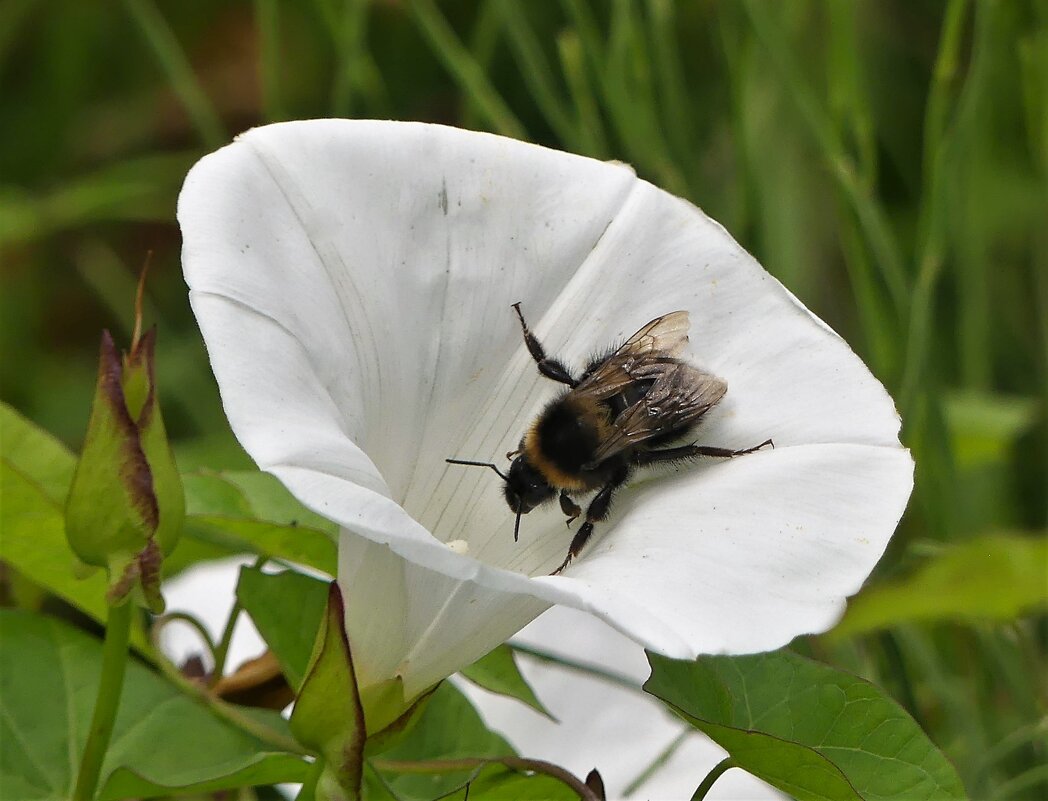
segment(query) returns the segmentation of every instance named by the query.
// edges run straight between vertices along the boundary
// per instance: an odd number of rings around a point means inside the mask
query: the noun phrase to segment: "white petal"
[[[912,485],[912,462],[905,450],[861,445],[810,445],[764,451],[706,467],[699,482],[685,472],[643,483],[623,499],[621,518],[571,573],[579,603],[646,646],[680,659],[704,653],[743,653],[768,650],[784,645],[799,634],[824,631],[833,625],[843,611],[846,597],[856,592],[883,552],[901,514]]]
[[[411,698],[451,673],[485,655],[494,645],[507,639],[549,606],[528,593],[514,593],[482,586],[472,580],[456,579],[401,558],[387,547],[347,532],[340,539],[339,580],[345,591],[347,633],[354,651],[358,680],[362,688],[394,676],[403,677],[405,696]]]
[[[521,342],[509,304],[518,301],[536,311],[549,308],[624,201],[635,181],[629,170],[499,138],[429,125],[330,120],[279,125],[253,130],[193,167],[179,200],[179,217],[184,233],[183,264],[213,361],[223,358],[215,344],[220,315],[231,338],[246,335],[240,328],[246,312],[259,316],[292,341],[264,365],[266,388],[225,381],[226,367],[215,364],[226,405],[238,402],[234,394],[277,389],[308,379],[310,385],[285,408],[289,416],[326,416],[369,455],[383,484],[410,507],[421,507],[431,495],[443,461],[416,466],[418,454],[450,456],[476,436],[477,413]],[[297,459],[298,442],[291,433],[266,443],[266,463]],[[249,438],[237,410],[227,409],[239,436]],[[201,297],[228,305],[228,310],[198,309]],[[255,341],[230,342],[240,358]]]
[[[698,209],[635,178],[630,170],[497,137],[420,124],[330,120],[276,125],[250,132],[193,168],[179,201],[186,277],[233,428],[249,453],[307,505],[380,547],[343,544],[343,550],[423,588],[396,612],[398,640],[379,647],[375,670],[403,669],[421,685],[448,666],[449,649],[420,649],[410,637],[457,643],[462,660],[477,655],[481,637],[469,637],[464,620],[495,637],[551,602],[589,609],[649,646],[673,655],[772,648],[803,632],[827,627],[879,557],[910,492],[911,462],[898,443],[899,420],[888,395],[851,350]],[[728,394],[698,433],[705,444],[743,448],[773,437],[778,448],[725,463],[695,466],[626,491],[584,555],[562,578],[543,576],[562,559],[570,537],[558,512],[538,509],[525,519],[519,544],[512,541],[512,521],[492,471],[444,464],[445,456],[500,461],[556,386],[538,376],[509,306],[518,300],[546,348],[579,370],[589,355],[662,313],[685,308],[692,320],[689,359],[727,380]],[[384,633],[362,611],[348,617],[367,640]],[[474,597],[496,621],[483,625],[458,603]],[[387,562],[388,549],[441,576],[423,579],[421,569]]]

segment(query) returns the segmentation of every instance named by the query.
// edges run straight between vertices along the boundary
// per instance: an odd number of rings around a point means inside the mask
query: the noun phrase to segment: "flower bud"
[[[155,327],[139,339],[136,335],[130,352],[120,355],[109,332],[103,331],[97,384],[83,449],[74,475],[66,505],[66,535],[72,550],[87,564],[108,568],[110,576],[109,602],[120,602],[135,586],[142,589],[147,607],[154,611],[162,610],[163,602],[159,593],[159,575],[161,558],[174,548],[184,520],[184,497],[181,482],[166,435],[158,403],[154,373]]]

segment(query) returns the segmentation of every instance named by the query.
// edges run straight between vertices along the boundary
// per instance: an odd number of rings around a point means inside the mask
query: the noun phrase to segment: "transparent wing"
[[[621,412],[612,423],[612,434],[603,441],[594,454],[593,462],[598,463],[628,448],[658,436],[682,429],[696,422],[724,396],[727,386],[725,382],[686,363],[675,361],[649,365],[643,370],[651,375],[640,380],[655,380],[649,390],[636,402]]]
[[[688,339],[689,319],[687,311],[677,311],[656,318],[645,325],[582,380],[574,391],[600,401],[620,393],[625,386],[637,381],[654,379],[660,373],[663,365],[679,363],[676,358],[682,351]]]

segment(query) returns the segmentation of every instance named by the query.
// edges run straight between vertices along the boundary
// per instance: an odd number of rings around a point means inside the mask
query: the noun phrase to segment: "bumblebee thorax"
[[[584,474],[583,465],[590,462],[609,427],[608,412],[600,403],[586,399],[578,399],[569,393],[550,403],[534,422],[525,436],[524,452],[528,460],[546,479],[552,486],[570,490],[584,490],[592,487],[592,479]]]

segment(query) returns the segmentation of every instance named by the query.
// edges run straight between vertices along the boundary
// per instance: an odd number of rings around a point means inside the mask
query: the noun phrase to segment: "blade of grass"
[[[214,418],[207,406],[200,403],[202,395],[200,384],[207,382],[207,375],[201,375],[198,349],[189,342],[175,338],[168,339],[177,329],[147,292],[144,299],[144,316],[148,324],[155,324],[161,333],[161,353],[162,403],[176,402],[183,413],[202,431],[214,425]],[[101,239],[86,237],[81,239],[75,251],[74,262],[78,273],[108,312],[125,341],[130,340],[134,322],[134,308],[131,301],[135,296],[138,279],[112,248]]]
[[[1048,168],[1048,100],[1044,97],[1048,91],[1048,29],[1048,13],[1041,7],[1042,18],[1032,32],[1020,40],[1018,52],[1021,74],[1023,96],[1024,120],[1031,153],[1040,175]]]
[[[975,763],[972,769],[975,774],[981,777],[992,767],[1001,760],[1008,757],[1017,750],[1032,744],[1045,741],[1048,737],[1048,718],[1042,718],[1035,722],[1021,727],[1007,734],[987,750]]]
[[[497,133],[526,141],[528,135],[523,125],[496,90],[474,57],[463,45],[433,0],[413,0],[407,5],[420,31],[449,73],[457,82],[462,90],[477,107],[485,120]]]
[[[857,16],[859,8],[855,3],[839,0],[834,0],[825,5],[828,27],[827,56],[827,77],[829,96],[829,113],[843,139],[852,142],[862,184],[867,191],[875,191],[877,174],[877,146],[874,131],[873,118],[863,74],[862,49],[857,36],[860,26]]]
[[[625,148],[627,158],[652,175],[662,187],[675,194],[686,196],[690,194],[686,181],[672,158],[659,121],[656,107],[657,101],[650,69],[651,59],[635,7],[629,0],[616,0],[613,4],[606,63],[602,84],[605,101],[612,121]]]
[[[912,680],[920,689],[918,701],[927,719],[935,719],[938,732],[954,739],[950,752],[966,786],[974,799],[994,797],[987,789],[974,786],[970,767],[976,756],[985,752],[990,744],[980,721],[975,697],[968,693],[959,674],[963,662],[952,657],[936,645],[923,629],[911,626],[901,626],[892,630],[912,674]],[[955,640],[952,647],[964,651],[964,645]],[[950,671],[944,670],[943,664],[950,665]]]
[[[283,106],[281,85],[282,65],[280,39],[280,6],[278,0],[254,0],[254,11],[259,41],[259,73],[262,92],[263,113],[266,121],[271,122],[286,119],[286,113]]]
[[[693,732],[689,729],[684,729],[631,780],[622,791],[622,797],[627,798],[633,795],[663,767],[679,749]]]
[[[866,347],[862,349],[862,354],[869,363],[875,375],[889,385],[897,383],[900,371],[899,343],[895,331],[889,301],[878,283],[855,215],[848,214],[841,217],[841,246],[850,285]]]
[[[678,23],[675,4],[669,0],[648,0],[646,14],[651,55],[654,63],[656,85],[663,125],[666,131],[669,147],[678,163],[685,164],[690,161],[695,149],[690,133],[695,130],[695,122],[690,112],[691,106],[682,68],[678,39]]]
[[[106,164],[95,172],[73,178],[39,197],[10,187],[0,186],[0,245],[13,245],[40,240],[66,230],[104,222],[119,221],[169,221],[173,217],[176,194],[187,170],[200,155],[197,151],[154,155]]]
[[[609,151],[604,124],[598,105],[595,91],[589,79],[582,51],[581,42],[575,30],[565,30],[557,37],[557,44],[560,61],[574,106],[576,124],[580,139],[580,153],[602,159],[609,158]]]
[[[994,797],[1003,801],[1016,796],[1038,786],[1042,786],[1042,794],[1032,795],[1030,797],[1044,797],[1043,793],[1048,786],[1048,764],[1040,764],[1032,767],[997,787]]]
[[[510,642],[510,646],[513,650],[544,662],[588,675],[608,682],[621,688],[641,693],[645,693],[639,684],[626,676],[599,666],[583,662],[559,655],[552,652],[526,645]]]
[[[949,98],[956,93],[957,68],[967,0],[950,0],[945,11],[937,58],[926,108],[922,154],[922,190],[918,224],[917,269],[910,312],[904,372],[899,399],[904,419],[913,408],[923,375],[934,317],[935,289],[942,270],[946,247],[944,221],[949,189],[947,172],[951,143],[947,126],[953,105]],[[971,72],[975,75],[981,59],[988,28],[988,5],[982,5],[976,19],[977,39]],[[967,94],[967,104],[970,108],[976,80],[968,80],[962,93]],[[966,101],[963,96],[957,105]]]
[[[18,36],[21,32],[23,24],[30,18],[30,13],[38,4],[38,0],[9,0],[9,2],[0,5],[0,70],[2,70],[14,43],[18,42]]]
[[[186,110],[203,143],[210,149],[216,149],[227,142],[228,135],[215,108],[200,84],[179,41],[152,0],[124,0],[124,4],[155,55],[171,86]]]
[[[719,16],[718,32],[725,69],[729,84],[730,112],[730,129],[732,144],[732,156],[735,163],[737,195],[732,216],[725,221],[727,229],[734,231],[740,241],[748,243],[752,251],[761,252],[759,227],[756,222],[759,193],[755,170],[749,155],[746,91],[753,68],[755,52],[753,36],[747,36],[740,23],[740,16],[736,6],[727,6]]]
[[[485,73],[489,72],[500,43],[502,31],[501,17],[497,4],[490,0],[481,4],[468,39],[469,50],[480,69]],[[483,127],[483,114],[471,97],[467,96],[462,110],[464,128],[474,129]]]
[[[370,0],[314,0],[314,6],[333,47],[334,65],[328,114],[336,116],[350,116],[353,111],[366,107],[373,116],[391,116],[388,93],[380,71],[367,45]]]
[[[909,288],[902,257],[885,212],[872,192],[864,186],[855,164],[848,155],[809,83],[804,78],[783,31],[770,17],[778,5],[750,0],[743,0],[743,8],[756,34],[778,67],[785,85],[802,118],[825,159],[831,174],[856,216],[882,279],[888,288],[897,316],[906,320],[909,308]]]
[[[557,81],[547,61],[538,38],[523,5],[513,0],[493,0],[501,19],[504,33],[515,56],[522,77],[536,105],[553,131],[568,149],[579,151],[582,146],[582,138],[556,85]]]
[[[359,113],[368,105],[376,109],[383,108],[385,100],[385,90],[380,74],[368,48],[369,0],[343,0],[340,8],[333,4],[328,6],[325,16],[335,49],[335,76],[332,88],[331,104],[332,112],[335,116],[349,117]]]
[[[939,365],[930,363],[923,378],[924,391],[918,395],[908,417],[903,417],[905,429],[905,440],[915,455],[915,496],[923,514],[918,527],[922,526],[927,534],[939,540],[951,540],[961,528],[957,523],[958,507],[956,495],[958,486],[956,467],[943,407],[938,394],[941,390],[942,378],[938,375]]]
[[[603,77],[606,60],[606,55],[604,46],[605,38],[586,0],[561,0],[561,4],[566,14],[572,22],[579,39],[584,57],[589,64],[594,76],[598,81]]]
[[[877,174],[876,144],[869,101],[864,86],[859,44],[857,40],[857,6],[850,2],[830,2],[825,5],[828,26],[826,71],[829,97],[829,117],[839,139],[853,143],[859,181],[865,192],[875,193]],[[898,357],[889,302],[879,284],[863,240],[857,217],[849,211],[840,216],[841,246],[866,350],[874,372],[884,380],[892,381],[897,377]],[[841,205],[847,207],[846,197],[838,190]]]

